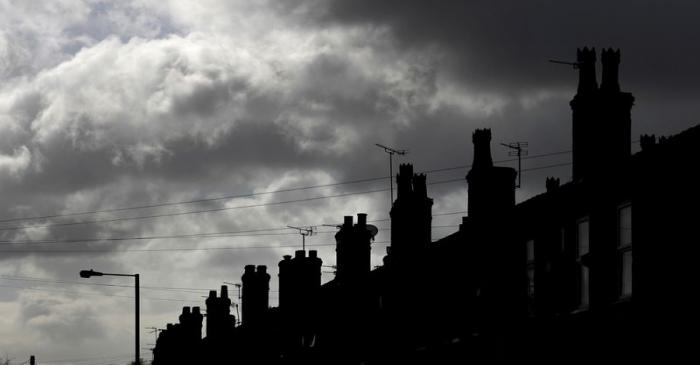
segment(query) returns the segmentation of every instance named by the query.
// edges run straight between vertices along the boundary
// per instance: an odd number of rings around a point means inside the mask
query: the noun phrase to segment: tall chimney
[[[322,260],[319,258],[316,250],[310,250],[308,259],[310,270],[310,281],[312,286],[320,288],[321,284],[321,272]]]
[[[182,308],[182,312],[180,316],[179,317],[179,323],[182,325],[187,326],[189,323],[191,311],[189,306],[186,306]]]
[[[191,318],[192,316],[193,335],[197,340],[201,340],[202,336],[202,332],[203,316],[201,310],[199,306],[192,307],[192,313]]]
[[[413,166],[405,163],[397,176],[397,184],[403,187],[403,192],[399,194],[390,211],[391,223],[391,239],[392,255],[397,257],[420,256],[422,251],[431,243],[432,200],[427,196],[426,179],[425,174],[413,174]]]
[[[340,282],[357,281],[364,277],[370,270],[370,242],[371,236],[367,224],[367,214],[361,213],[358,216],[357,224],[351,227],[345,225],[335,234],[336,242],[336,257],[337,273],[336,277]]]
[[[290,326],[297,326],[303,324],[311,313],[315,313],[315,307],[317,304],[317,297],[321,282],[321,268],[322,262],[315,250],[310,250],[307,258],[305,250],[296,250],[294,258],[287,254],[279,264],[279,285],[280,295],[279,308],[283,318]],[[269,276],[265,277],[269,282]],[[349,221],[346,216],[345,222]]]
[[[207,310],[206,325],[206,334],[208,338],[216,337],[217,321],[218,314],[219,310],[219,305],[217,295],[215,290],[210,290],[209,295],[205,302]]]
[[[286,311],[289,305],[289,301],[294,294],[292,291],[292,279],[291,255],[284,255],[282,260],[278,263],[279,269],[278,279],[279,289],[279,303],[278,305],[281,311]]]
[[[595,50],[585,48],[577,50],[580,72],[580,76],[578,92],[570,102],[572,110],[572,165],[573,181],[589,178],[599,179],[615,173],[631,154],[631,108],[634,103],[634,97],[629,93],[621,92],[618,77],[620,50],[604,49],[600,55],[603,68],[601,86],[599,90],[595,85]]]
[[[414,196],[415,201],[414,206],[413,221],[411,233],[415,241],[415,248],[419,251],[427,248],[431,242],[432,238],[432,210],[433,200],[427,196],[426,174],[415,174],[413,178]]]
[[[474,155],[474,162],[466,177],[468,184],[468,215],[473,218],[491,217],[509,210],[515,205],[515,178],[517,174],[514,169],[505,167],[495,167],[492,162],[490,149],[491,133],[490,129],[478,129],[473,133]]]
[[[267,272],[267,267],[264,265],[258,265],[256,273],[258,285],[258,299],[256,305],[258,306],[257,310],[259,311],[262,317],[269,307],[269,288],[270,276]]]
[[[413,174],[413,166],[410,164],[400,164],[399,168],[399,172],[396,177],[397,191],[397,196],[396,201],[402,198],[409,198],[412,193],[412,186],[411,181]]]
[[[242,292],[241,309],[242,321],[244,325],[254,321],[256,308],[255,299],[258,290],[255,269],[255,265],[244,265],[244,273],[241,278],[242,284]]]
[[[490,147],[491,137],[491,133],[490,129],[476,129],[472,135],[472,140],[474,147],[474,155],[472,169],[478,169],[491,168],[493,164]]]

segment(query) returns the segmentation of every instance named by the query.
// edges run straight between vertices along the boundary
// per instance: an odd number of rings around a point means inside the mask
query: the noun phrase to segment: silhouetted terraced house
[[[247,266],[243,278],[243,325],[234,328],[226,299],[207,299],[207,338],[199,343],[195,335],[182,336],[175,325],[161,334],[156,349],[157,364],[167,364],[182,348],[201,349],[213,363],[318,363],[347,364],[495,362],[499,360],[534,361],[634,360],[690,356],[695,340],[677,327],[696,328],[698,304],[694,290],[698,275],[696,227],[700,200],[696,179],[700,126],[668,138],[640,137],[641,151],[631,156],[631,109],[635,98],[619,89],[618,77],[619,51],[602,51],[602,83],[598,86],[595,69],[596,55],[593,49],[578,50],[579,86],[571,105],[573,113],[573,179],[563,184],[550,177],[545,182],[546,192],[515,204],[515,169],[494,166],[490,151],[491,131],[486,129],[473,132],[474,162],[466,178],[468,185],[468,212],[457,232],[431,243],[432,199],[428,198],[425,175],[415,174],[411,165],[401,165],[396,178],[398,193],[391,210],[391,243],[382,267],[370,269],[372,231],[365,214],[346,216],[336,235],[337,276],[331,281],[321,285],[321,263],[315,251],[298,251],[279,262],[279,308],[268,308],[269,277],[264,267]]]
[[[184,307],[182,313],[179,317],[179,323],[175,324],[168,323],[166,329],[161,331],[157,339],[154,351],[154,365],[160,364],[195,363],[201,359],[202,349],[202,329],[203,315],[201,314],[200,307]]]

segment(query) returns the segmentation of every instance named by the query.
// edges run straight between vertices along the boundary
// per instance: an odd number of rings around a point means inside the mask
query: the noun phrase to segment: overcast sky
[[[543,1],[209,0],[0,0],[0,252],[0,353],[22,362],[34,353],[40,361],[89,360],[93,363],[127,363],[133,350],[133,302],[130,278],[78,278],[79,269],[142,274],[142,347],[149,347],[154,337],[145,329],[176,321],[182,305],[204,305],[204,290],[239,281],[245,264],[267,264],[273,276],[271,302],[276,305],[277,261],[300,246],[301,236],[284,226],[317,226],[317,234],[307,238],[328,266],[335,263],[332,226],[344,216],[367,212],[380,230],[373,248],[373,265],[379,265],[387,244],[389,193],[387,180],[379,180],[268,194],[260,193],[388,176],[388,158],[375,142],[410,151],[394,162],[413,162],[417,171],[457,167],[472,163],[471,132],[476,128],[492,128],[494,160],[510,159],[500,142],[528,141],[530,156],[570,150],[571,120],[568,102],[575,92],[577,75],[570,67],[548,63],[548,58],[574,61],[577,46],[614,47],[622,50],[621,87],[635,95],[632,140],[642,133],[674,134],[697,123],[700,76],[700,31],[697,24],[700,3],[691,1]],[[429,189],[436,215],[433,221],[435,240],[454,231],[466,206],[466,190],[465,167],[428,174]],[[546,175],[570,179],[570,165],[524,172],[518,201],[542,192]],[[180,237],[92,242],[54,242],[79,239],[171,236],[245,231],[237,237]],[[568,163],[569,153],[524,160],[525,169]],[[69,214],[223,197],[213,201],[79,215]],[[304,199],[358,192],[354,195],[299,201]]]

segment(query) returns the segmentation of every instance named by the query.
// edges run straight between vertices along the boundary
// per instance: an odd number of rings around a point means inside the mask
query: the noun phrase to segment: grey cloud
[[[23,309],[20,314],[21,320],[25,322],[37,317],[44,316],[49,316],[51,313],[50,307],[60,304],[60,301],[54,300],[41,300],[29,303],[21,308]]]
[[[88,339],[92,340],[104,336],[104,327],[97,317],[97,313],[84,303],[77,305],[56,299],[35,299],[29,302],[24,302],[20,314],[20,319],[25,325],[39,333],[39,337],[54,344],[73,345],[78,344]]]

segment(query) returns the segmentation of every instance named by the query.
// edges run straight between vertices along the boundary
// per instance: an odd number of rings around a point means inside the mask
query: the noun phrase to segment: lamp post
[[[139,274],[124,274],[104,273],[95,271],[91,269],[92,270],[84,270],[80,271],[80,277],[85,278],[89,278],[92,276],[118,276],[135,277],[135,360],[134,365],[140,365],[140,327],[139,323],[140,321],[139,286]]]

